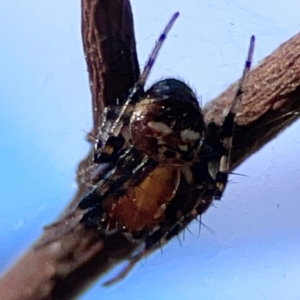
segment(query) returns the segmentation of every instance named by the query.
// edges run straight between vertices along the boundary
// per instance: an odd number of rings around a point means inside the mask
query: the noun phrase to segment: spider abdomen
[[[189,87],[184,83],[175,79],[167,79],[156,83],[153,87],[148,90],[135,106],[130,119],[130,125],[132,141],[135,147],[145,154],[162,163],[182,164],[193,160],[195,156],[195,152],[203,138],[204,127],[203,116],[195,95]]]
[[[160,222],[165,219],[165,211],[169,203],[175,195],[179,181],[179,173],[178,169],[167,166],[159,166],[149,173],[147,177],[137,185],[131,185],[130,180],[125,194],[117,199],[113,197],[107,199],[106,203],[111,203],[107,213],[108,217],[106,221],[110,223],[111,230],[114,226],[131,233],[135,236],[144,231],[150,231]],[[103,228],[107,227],[107,225],[103,224]]]

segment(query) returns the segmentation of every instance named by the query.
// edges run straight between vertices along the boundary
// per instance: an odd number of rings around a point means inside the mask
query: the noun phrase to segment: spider
[[[204,121],[202,112],[195,94],[189,86],[180,80],[170,78],[159,81],[145,91],[145,83],[157,57],[159,51],[168,33],[180,14],[175,12],[160,36],[138,80],[121,101],[122,105],[109,106],[104,108],[98,133],[95,138],[94,146],[93,163],[101,165],[92,175],[93,189],[78,203],[78,208],[84,212],[80,221],[88,228],[95,228],[103,237],[121,231],[127,238],[144,241],[144,248],[131,258],[128,267],[116,278],[108,282],[109,284],[123,277],[138,260],[162,245],[178,234],[194,219],[208,208],[214,200],[222,197],[228,178],[230,157],[234,130],[234,120],[239,103],[243,95],[252,60],[255,39],[252,35],[242,76],[230,108],[225,118],[221,131],[216,138],[211,135]]]

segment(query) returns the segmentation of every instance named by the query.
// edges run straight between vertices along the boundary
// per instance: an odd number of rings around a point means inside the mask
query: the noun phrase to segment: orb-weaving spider
[[[209,134],[196,95],[185,83],[176,79],[167,79],[159,81],[148,90],[144,91],[146,81],[165,38],[179,14],[175,13],[160,36],[151,54],[139,79],[124,98],[122,106],[110,106],[105,108],[102,117],[102,122],[95,140],[93,161],[97,164],[102,164],[101,168],[93,174],[94,188],[80,201],[78,208],[84,211],[81,221],[88,228],[96,228],[103,236],[122,231],[127,238],[144,241],[144,247],[131,261],[128,268],[117,279],[125,275],[135,262],[182,231],[189,223],[208,208],[214,199],[221,198],[227,183],[235,117],[238,105],[242,97],[252,59],[255,39],[252,35],[243,73],[230,109],[226,116],[219,137],[211,143],[212,138]]]

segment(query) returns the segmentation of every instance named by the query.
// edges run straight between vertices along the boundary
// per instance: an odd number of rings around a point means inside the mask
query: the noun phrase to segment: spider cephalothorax
[[[125,97],[122,106],[108,107],[104,110],[101,127],[95,143],[94,162],[104,165],[94,178],[95,184],[93,190],[79,202],[79,208],[85,210],[81,222],[87,226],[95,228],[105,236],[117,231],[123,232],[128,238],[141,239],[146,243],[143,249],[132,264],[147,252],[151,251],[177,234],[187,226],[187,224],[205,211],[214,199],[220,199],[227,183],[228,171],[235,115],[238,103],[241,98],[251,63],[255,37],[252,37],[243,75],[229,112],[225,118],[220,136],[214,139],[212,147],[210,142],[211,138],[204,122],[201,109],[194,93],[184,82],[174,79],[166,79],[158,82],[144,92],[145,83],[163,41],[178,15],[178,13],[173,16],[157,43],[138,81]]]
[[[204,125],[202,113],[196,97],[187,85],[178,80],[172,79],[166,79],[157,83],[148,90],[140,101],[135,106],[130,119],[130,129],[132,142],[138,149],[161,163],[167,163],[179,166],[196,159],[197,153],[204,136]]]

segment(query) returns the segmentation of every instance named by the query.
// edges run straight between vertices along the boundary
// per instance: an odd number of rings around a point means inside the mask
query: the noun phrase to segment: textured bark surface
[[[231,162],[231,171],[252,154],[257,151],[285,128],[298,118],[300,106],[300,33],[295,36],[283,44],[275,51],[250,72],[247,86],[246,87],[242,102],[239,106],[236,121]],[[205,122],[212,128],[218,127],[222,124],[225,114],[229,108],[235,92],[237,84],[235,83],[215,99],[214,99],[205,106],[204,111]]]
[[[86,59],[91,87],[93,108],[94,134],[97,134],[97,129],[100,124],[100,119],[104,106],[115,105],[118,98],[121,101],[124,97],[124,92],[128,91],[133,84],[138,79],[139,73],[139,69],[136,51],[133,21],[130,5],[128,1],[116,0],[118,1],[106,1],[93,0],[89,1],[82,1],[82,34],[84,51]]]
[[[86,229],[80,225],[73,227],[69,233],[66,229],[68,225],[78,221],[76,214],[71,220],[65,217],[74,210],[82,195],[86,193],[91,174],[96,167],[91,161],[92,150],[78,166],[78,192],[62,216],[58,226],[49,227],[40,239],[46,245],[36,248],[32,248],[0,279],[0,299],[69,299],[81,293],[97,278],[122,260],[128,258],[138,245],[129,243],[120,233],[104,239],[95,232]],[[232,170],[298,118],[300,107],[300,33],[282,45],[251,72],[243,100],[239,107],[237,116],[231,165]],[[93,102],[94,123],[93,134],[97,133],[102,110],[105,105],[111,104],[127,90],[139,75],[130,5],[127,0],[82,0],[82,27],[83,41],[90,79]],[[209,124],[210,136],[217,135],[234,94],[236,83],[221,95],[207,104],[204,110],[205,122]]]

